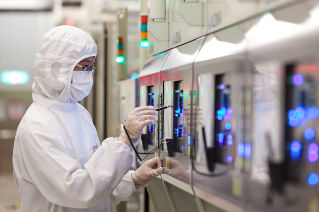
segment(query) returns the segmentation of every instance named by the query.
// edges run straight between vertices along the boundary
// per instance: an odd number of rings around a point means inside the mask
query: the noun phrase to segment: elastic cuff
[[[131,183],[131,185],[133,189],[133,191],[136,191],[137,189],[135,186],[132,176],[132,175],[135,171],[134,170],[130,170],[129,172]]]
[[[129,146],[131,146],[129,139],[127,136],[126,132],[125,132],[123,124],[120,125],[121,129],[121,133],[119,137],[119,138],[121,141]]]

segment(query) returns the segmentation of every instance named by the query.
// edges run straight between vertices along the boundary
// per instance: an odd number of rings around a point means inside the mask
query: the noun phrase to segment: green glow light
[[[125,61],[125,57],[122,55],[120,55],[116,57],[116,63],[123,63]]]
[[[131,79],[138,79],[139,76],[138,73],[132,73],[131,75]]]
[[[161,56],[165,54],[163,52],[161,53],[156,54],[156,56]]]
[[[150,44],[149,44],[148,40],[141,40],[140,43],[140,47],[144,48],[148,48]]]
[[[30,78],[30,76],[28,72],[27,71],[17,70],[6,70],[1,72],[0,79],[1,83],[9,85],[27,84],[29,82]]]

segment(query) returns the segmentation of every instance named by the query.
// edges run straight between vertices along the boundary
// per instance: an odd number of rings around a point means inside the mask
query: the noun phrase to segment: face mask
[[[80,101],[87,97],[90,92],[93,85],[93,77],[91,72],[83,71],[73,71],[73,75],[70,92],[71,92],[71,99],[74,101]]]

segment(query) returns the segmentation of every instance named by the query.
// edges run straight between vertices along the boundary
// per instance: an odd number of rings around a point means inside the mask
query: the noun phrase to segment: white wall
[[[8,10],[9,9],[15,10],[18,9],[23,10],[30,9],[35,10],[52,8],[53,0],[1,0],[0,3],[0,9]]]
[[[52,12],[0,12],[0,72],[4,70],[25,70],[29,72],[31,76],[30,81],[27,85],[23,86],[12,86],[4,85],[0,83],[0,90],[20,90],[31,89],[33,68],[33,64],[41,36],[49,29],[53,27]]]

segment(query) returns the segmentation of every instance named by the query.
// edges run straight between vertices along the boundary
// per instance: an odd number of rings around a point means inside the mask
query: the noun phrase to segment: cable
[[[161,148],[162,144],[161,145],[155,148],[149,152],[147,153],[137,153],[140,154],[146,154],[146,155],[141,161],[146,159],[148,155],[152,154],[157,150]]]
[[[223,175],[230,171],[230,169],[227,169],[226,171],[218,173],[205,173],[200,171],[196,169],[195,165],[194,160],[191,160],[192,163],[191,164],[192,171],[196,171],[194,172],[196,173],[203,176],[214,177],[218,177]]]
[[[130,137],[124,124],[123,123],[123,127],[126,134],[133,149],[136,155],[141,162],[142,160],[139,155],[133,144],[133,143]]]
[[[152,154],[164,144],[162,144],[159,146],[155,148],[149,152],[139,153],[136,149],[130,137],[124,124],[123,123],[123,127],[126,134],[133,149],[136,155],[140,161],[141,161],[145,160],[148,156],[148,155]],[[146,154],[146,156],[142,159],[140,156],[140,154]]]
[[[195,161],[195,156],[191,158],[192,166],[192,170],[193,170],[198,174],[205,176],[216,177],[221,176],[225,174],[230,170],[228,168],[225,172],[217,173],[205,173],[200,171],[196,169],[194,159]],[[205,150],[206,158],[207,163],[216,163],[214,159],[210,159],[209,155],[207,154],[210,154],[210,151],[208,151],[208,147],[206,139],[205,127],[202,127],[202,133],[204,146]],[[209,167],[208,166],[209,171],[211,168],[213,171],[213,168]],[[195,149],[195,144],[194,147]],[[194,153],[196,152],[195,150]]]

